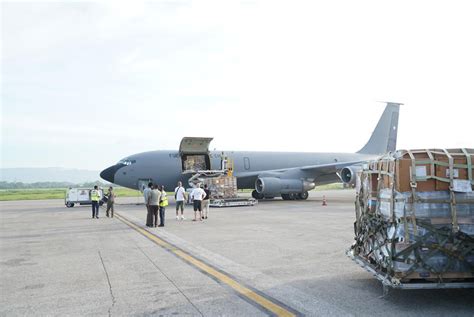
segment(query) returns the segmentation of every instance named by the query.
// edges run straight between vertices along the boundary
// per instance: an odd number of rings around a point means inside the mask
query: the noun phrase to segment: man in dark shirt
[[[114,215],[114,204],[116,195],[115,194],[113,191],[113,187],[109,187],[107,195],[107,203],[106,216],[109,217],[109,211],[111,211],[111,216],[113,219]]]

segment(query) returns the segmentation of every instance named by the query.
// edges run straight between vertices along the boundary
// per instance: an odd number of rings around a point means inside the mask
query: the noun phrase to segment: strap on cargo
[[[428,154],[430,161],[430,174],[428,178],[436,176],[435,175],[435,160],[433,155],[429,149],[426,149],[426,153]]]
[[[416,162],[415,158],[413,154],[410,150],[407,150],[408,155],[409,154],[411,161],[411,167],[410,180],[410,184],[412,188],[414,187],[416,188],[417,181],[416,174]]]
[[[419,201],[416,190],[417,186],[416,169],[416,163],[415,158],[413,154],[410,150],[407,150],[412,162],[410,181],[410,185],[412,193],[412,205],[410,217],[414,230],[414,234],[417,235],[416,218],[415,214],[416,206],[416,205]]]
[[[386,175],[385,173],[384,177],[387,177],[388,183],[388,187],[391,191],[390,200],[390,218],[392,223],[396,222],[395,221],[394,212],[395,204],[394,199],[395,195],[394,186],[394,167],[395,161],[394,163],[393,159],[389,159],[388,161],[387,159]]]
[[[443,149],[443,150],[445,154],[448,158],[449,163],[450,179],[450,187],[449,185],[450,193],[450,197],[451,199],[450,204],[451,208],[452,224],[452,228],[453,232],[457,232],[459,231],[459,227],[458,223],[456,205],[456,199],[455,194],[453,190],[454,182],[454,160],[451,154],[445,149]]]
[[[468,151],[464,148],[462,148],[462,150],[466,157],[467,161],[467,165],[468,179],[471,183],[471,185],[474,185],[473,174],[472,176],[473,170],[471,156],[471,154],[467,152]]]
[[[376,209],[375,209],[377,213],[380,213],[380,203],[379,203],[381,188],[381,170],[382,169],[378,168],[377,179],[377,195],[376,199],[377,199]]]
[[[451,205],[452,223],[452,228],[453,232],[458,232],[459,230],[458,219],[457,215],[456,200],[455,192],[454,192],[452,187],[450,187]]]
[[[405,240],[406,242],[410,241],[409,236],[409,230],[408,226],[407,219],[406,204],[404,204],[404,213],[403,222],[405,234]]]
[[[356,214],[355,231],[356,236],[357,234],[357,233],[360,229],[360,224],[361,206],[360,202],[361,202],[360,192],[357,192],[356,196],[355,207]]]

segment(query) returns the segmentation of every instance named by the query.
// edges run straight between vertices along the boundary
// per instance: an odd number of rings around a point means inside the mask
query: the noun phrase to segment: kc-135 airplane
[[[400,103],[388,102],[384,111],[375,129],[366,145],[356,153],[324,153],[276,152],[225,151],[225,154],[234,161],[233,174],[237,179],[237,188],[242,189],[253,189],[252,196],[257,199],[272,198],[280,196],[285,200],[303,200],[308,198],[308,191],[320,185],[341,181],[347,184],[355,184],[356,174],[363,164],[389,151],[394,151],[396,147]],[[148,182],[152,182],[164,185],[167,190],[173,190],[179,180],[186,184],[192,174],[187,172],[186,160],[200,157],[205,165],[203,169],[212,170],[220,169],[221,163],[221,151],[208,151],[209,145],[212,138],[183,138],[179,151],[172,151],[162,150],[145,152],[129,156],[121,160],[117,164],[103,170],[100,175],[103,179],[121,186],[133,189],[142,189]]]

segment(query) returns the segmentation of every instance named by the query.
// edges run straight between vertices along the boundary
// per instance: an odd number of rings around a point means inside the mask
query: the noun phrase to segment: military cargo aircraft
[[[308,198],[308,191],[320,185],[341,181],[347,184],[355,184],[357,171],[361,169],[363,164],[385,153],[396,149],[399,112],[400,103],[388,102],[380,119],[368,142],[357,153],[314,153],[292,152],[220,151],[209,151],[209,144],[213,138],[183,138],[179,151],[158,150],[135,154],[122,159],[116,164],[103,170],[100,175],[103,179],[121,186],[141,190],[148,182],[152,182],[163,185],[169,190],[173,189],[180,180],[186,185],[193,172],[189,169],[189,162],[199,162],[199,169],[208,170],[219,170],[221,166],[223,153],[233,160],[233,174],[237,179],[237,188],[242,189],[253,189],[252,196],[257,199],[272,198],[280,196],[285,200],[303,200]]]

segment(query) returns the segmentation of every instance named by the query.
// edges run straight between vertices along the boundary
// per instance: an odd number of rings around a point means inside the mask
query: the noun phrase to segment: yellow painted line
[[[173,253],[180,258],[212,276],[221,282],[229,286],[243,296],[278,316],[297,316],[283,307],[262,296],[245,286],[241,284],[229,276],[215,269],[182,250],[170,244],[144,229],[136,225],[124,217],[116,213],[117,218],[126,224],[142,234],[157,244]]]

